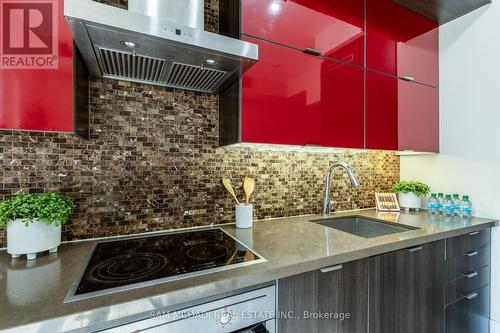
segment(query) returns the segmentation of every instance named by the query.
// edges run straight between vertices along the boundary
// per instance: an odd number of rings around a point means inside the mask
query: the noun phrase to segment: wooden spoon
[[[243,185],[243,189],[245,194],[245,204],[248,205],[249,203],[250,197],[254,191],[255,184],[255,180],[251,178],[247,177],[245,177]]]
[[[224,186],[226,189],[235,200],[237,203],[238,204],[239,204],[239,200],[237,198],[233,188],[229,179],[227,178],[222,178],[222,182]]]
[[[230,264],[233,260],[237,254],[238,252],[238,250],[235,250],[230,258],[226,261],[226,265]]]

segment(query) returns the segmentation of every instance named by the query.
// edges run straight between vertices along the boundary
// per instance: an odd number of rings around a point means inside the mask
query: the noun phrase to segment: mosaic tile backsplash
[[[60,191],[74,198],[78,208],[63,230],[63,240],[70,240],[110,236],[233,222],[234,203],[221,185],[221,176],[230,177],[240,196],[242,179],[247,175],[256,178],[256,189],[253,199],[256,219],[321,213],[325,174],[329,166],[336,161],[344,161],[352,165],[362,184],[361,190],[352,190],[346,176],[339,172],[334,178],[333,197],[338,200],[352,199],[336,208],[343,210],[374,207],[373,191],[389,191],[393,183],[399,180],[399,158],[394,152],[356,151],[252,145],[243,145],[218,148],[218,97],[210,95],[116,81],[95,79],[91,81],[91,138],[88,142],[70,134],[17,131],[0,131],[0,198],[21,192],[32,193],[47,191]],[[5,246],[5,231],[0,231],[0,247]]]

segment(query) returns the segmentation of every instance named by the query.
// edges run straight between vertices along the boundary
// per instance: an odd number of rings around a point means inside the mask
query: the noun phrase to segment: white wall
[[[405,156],[401,157],[401,179],[414,179],[429,183],[434,191],[452,193],[471,194],[471,200],[475,206],[475,215],[500,218],[500,0],[494,0],[492,4],[471,13],[459,19],[442,26],[440,33],[440,129],[441,155]],[[492,320],[492,332],[500,332],[500,231],[496,227],[493,233],[492,262]]]

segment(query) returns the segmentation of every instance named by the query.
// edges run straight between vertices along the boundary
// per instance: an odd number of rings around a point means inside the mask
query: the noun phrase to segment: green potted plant
[[[73,201],[65,195],[58,193],[45,193],[41,194],[19,194],[8,198],[0,202],[0,228],[7,225],[7,251],[13,258],[17,258],[26,253],[29,261],[36,258],[37,252],[47,251],[56,252],[61,242],[61,225],[67,223],[69,217],[72,213],[75,207]]]
[[[400,207],[407,210],[411,209],[420,210],[422,203],[422,197],[427,195],[430,191],[430,187],[426,184],[421,182],[413,181],[401,181],[393,185],[392,190],[398,194],[399,203]]]

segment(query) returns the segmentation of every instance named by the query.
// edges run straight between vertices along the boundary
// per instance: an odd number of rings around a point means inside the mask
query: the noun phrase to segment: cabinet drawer
[[[489,285],[490,277],[490,267],[488,266],[468,273],[457,279],[446,284],[446,305],[457,300],[465,295],[469,295],[475,291]]]
[[[421,333],[425,332],[442,333],[444,321],[444,240],[421,245],[410,249],[405,249],[370,258],[369,305],[369,333]]]
[[[452,238],[446,240],[446,257],[451,258],[456,256],[460,256],[467,252],[475,250],[489,245],[490,241],[490,229],[483,229],[483,230],[471,232],[465,235]]]
[[[461,254],[453,257],[446,260],[446,282],[451,281],[471,272],[479,269],[489,265],[490,263],[490,245],[485,247],[479,248],[468,251],[465,251]]]
[[[293,316],[279,316],[278,321],[278,333],[332,332],[367,333],[368,304],[368,260],[364,259],[356,261],[337,265],[301,274],[283,278],[278,281],[278,309],[279,313],[293,312]],[[350,314],[350,318],[345,320],[331,316],[316,318],[312,316],[305,317],[305,313],[314,314],[320,313],[327,314]]]
[[[487,286],[467,295],[449,305],[445,309],[446,326],[445,333],[487,333],[489,330],[490,296],[489,287]]]

